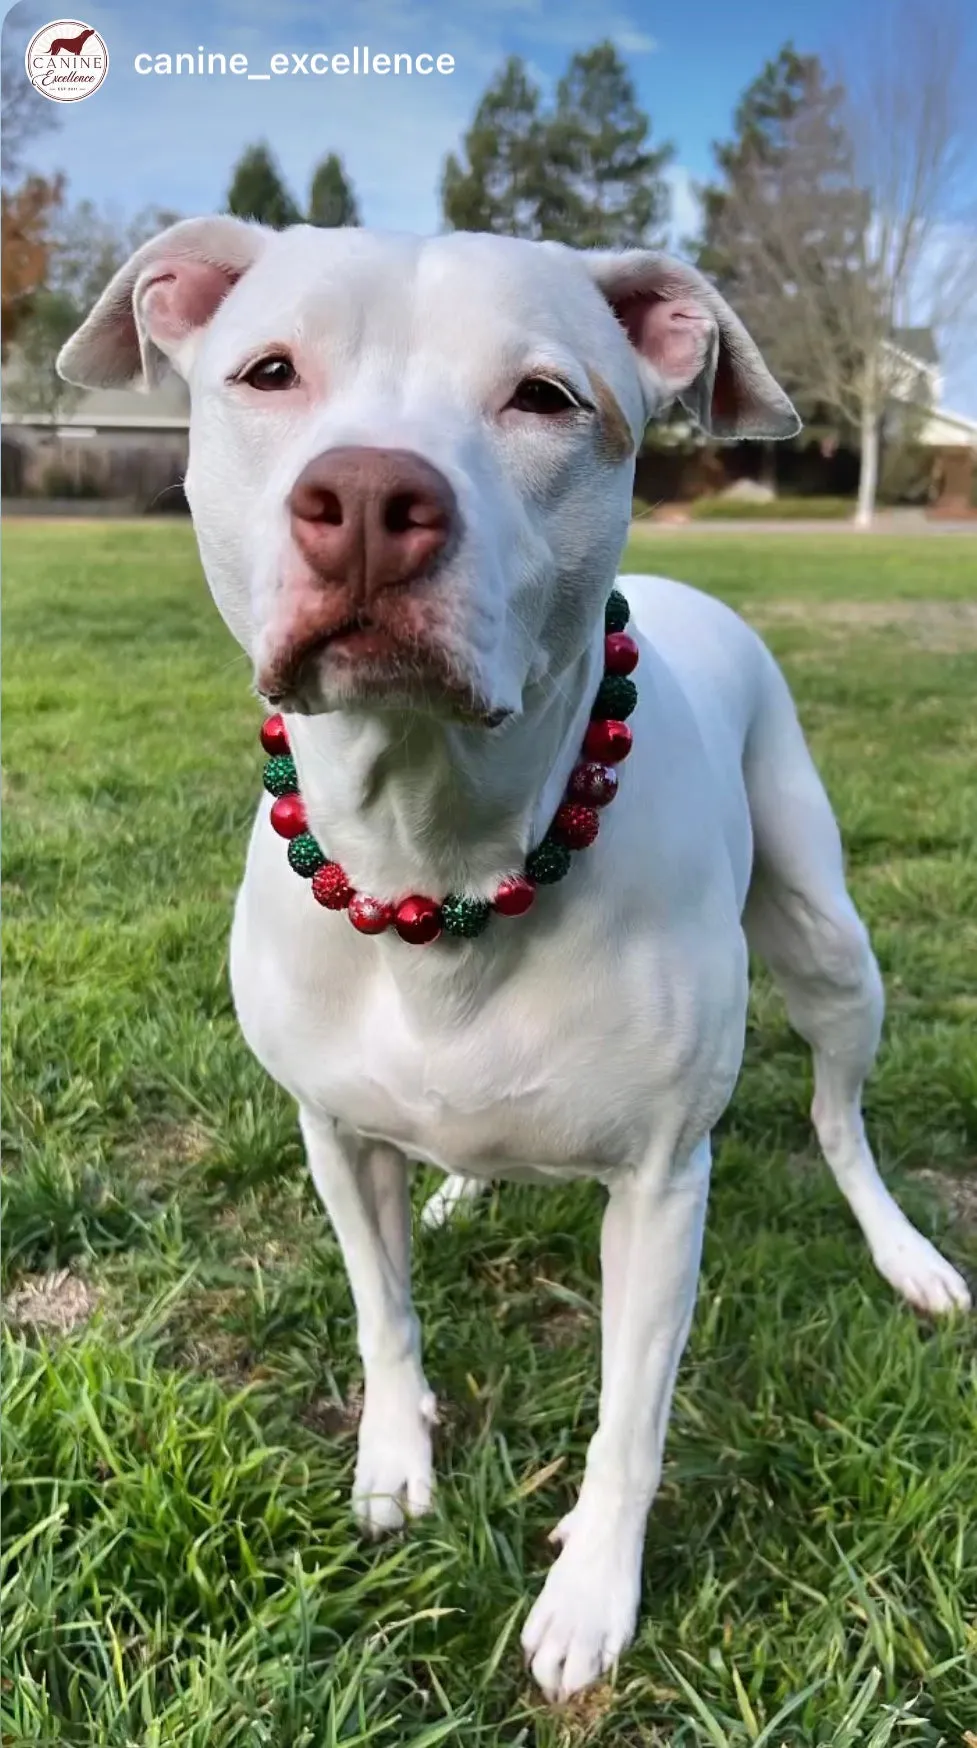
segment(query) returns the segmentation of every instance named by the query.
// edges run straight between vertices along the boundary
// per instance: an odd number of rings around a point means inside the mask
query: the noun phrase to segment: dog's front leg
[[[638,1611],[646,1517],[660,1480],[664,1442],[675,1377],[693,1314],[708,1190],[710,1155],[708,1139],[682,1158],[652,1155],[639,1171],[624,1177],[611,1188],[602,1234],[603,1318],[601,1398],[598,1429],[589,1448],[584,1479],[575,1508],[552,1535],[564,1546],[525,1625],[522,1642],[536,1680],[549,1698],[564,1700],[607,1670],[631,1640]]]
[[[358,1342],[364,1368],[364,1400],[353,1494],[354,1509],[363,1526],[373,1533],[400,1528],[406,1516],[418,1516],[429,1507],[432,1489],[431,1428],[435,1420],[435,1401],[423,1374],[418,1320],[412,1306],[410,1287],[411,1230],[406,1159],[393,1146],[353,1139],[330,1120],[304,1110],[299,1114],[311,1173],[342,1250],[356,1310]]]

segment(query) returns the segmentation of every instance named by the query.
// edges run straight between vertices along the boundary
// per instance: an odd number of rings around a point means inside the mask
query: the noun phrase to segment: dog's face
[[[529,686],[560,674],[591,635],[627,533],[635,455],[646,421],[679,397],[700,422],[724,435],[785,436],[797,428],[796,416],[728,307],[695,271],[648,252],[591,256],[557,246],[461,232],[428,240],[302,226],[281,234],[220,217],[183,222],[139,250],[65,349],[58,364],[69,380],[89,385],[129,382],[142,366],[150,381],[165,358],[189,383],[192,408],[187,490],[205,570],[218,607],[252,660],[258,692],[285,710],[416,707],[466,720],[494,722],[521,710]]]

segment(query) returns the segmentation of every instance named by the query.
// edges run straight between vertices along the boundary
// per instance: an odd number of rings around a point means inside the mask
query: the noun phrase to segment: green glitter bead
[[[638,694],[634,683],[628,676],[608,674],[601,681],[591,713],[592,718],[600,720],[623,720],[630,716],[636,706]]]
[[[525,868],[526,875],[538,885],[554,884],[564,878],[570,870],[572,859],[572,852],[565,846],[547,838],[527,857]]]
[[[625,597],[619,590],[612,590],[605,606],[605,632],[610,633],[623,631],[629,622],[630,616],[630,607]]]
[[[263,773],[263,783],[266,790],[275,797],[298,792],[298,779],[295,765],[291,755],[278,755],[272,757],[266,762]]]
[[[298,835],[289,842],[287,854],[290,865],[298,874],[305,878],[310,878],[325,864],[326,858],[313,834],[306,832]]]
[[[491,915],[491,905],[487,902],[476,898],[450,894],[441,905],[442,926],[446,934],[458,937],[471,938],[479,936],[487,926]]]

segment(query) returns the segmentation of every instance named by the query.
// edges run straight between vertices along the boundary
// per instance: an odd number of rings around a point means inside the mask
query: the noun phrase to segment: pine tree
[[[310,197],[309,224],[325,228],[359,226],[361,221],[355,194],[346,174],[340,157],[333,152],[317,166],[313,176]]]
[[[285,185],[269,148],[266,144],[260,143],[245,150],[235,167],[227,199],[227,211],[241,218],[251,219],[275,229],[281,229],[302,222],[302,214]]]
[[[446,162],[442,185],[443,217],[452,228],[558,240],[580,246],[617,246],[650,242],[667,214],[667,190],[661,174],[672,155],[670,146],[649,147],[650,122],[638,105],[632,82],[612,43],[605,42],[573,57],[558,90],[555,105],[547,112],[522,60],[511,56],[483,96],[463,143],[464,159],[451,155]]]
[[[545,182],[545,149],[539,90],[531,81],[520,57],[511,56],[483,95],[462,146],[467,164],[451,153],[447,159],[441,184],[444,217],[450,228],[469,231],[486,231],[533,238],[540,236],[539,205]]]
[[[653,149],[650,144],[651,121],[638,104],[633,82],[613,43],[608,40],[574,56],[558,88],[556,109],[548,130],[550,157],[566,185],[565,222],[561,227],[558,213],[551,218],[546,233],[579,247],[625,247],[661,243],[661,229],[668,217],[669,197],[663,174],[674,153],[669,143]]]

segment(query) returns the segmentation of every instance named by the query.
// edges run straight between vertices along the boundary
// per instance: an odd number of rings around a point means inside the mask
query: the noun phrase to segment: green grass
[[[190,1748],[560,1748],[574,1744],[732,1748],[949,1748],[977,1729],[977,1420],[974,1325],[923,1327],[880,1282],[808,1138],[809,1065],[765,979],[756,985],[742,1087],[721,1131],[699,1309],[677,1392],[663,1490],[651,1518],[641,1635],[611,1684],[562,1711],[548,1711],[528,1683],[517,1647],[520,1622],[550,1560],[544,1536],[570,1502],[596,1409],[599,1195],[587,1187],[502,1189],[467,1226],[419,1239],[415,1279],[430,1375],[444,1402],[438,1512],[399,1542],[363,1547],[348,1515],[357,1368],[351,1310],[340,1260],[304,1174],[292,1108],[252,1062],[236,1030],[227,990],[225,942],[260,772],[246,666],[217,620],[184,527],[12,525],[5,530],[5,1274],[9,1287],[68,1268],[97,1299],[94,1315],[67,1332],[9,1328],[5,1341],[3,1743]],[[912,1210],[960,1264],[977,1262],[973,1225],[951,1222],[945,1197],[973,1172],[977,1139],[977,805],[974,801],[977,541],[651,534],[633,542],[627,563],[707,585],[755,618],[784,662],[847,835],[853,885],[888,979],[890,1021],[867,1112],[882,1162]]]

